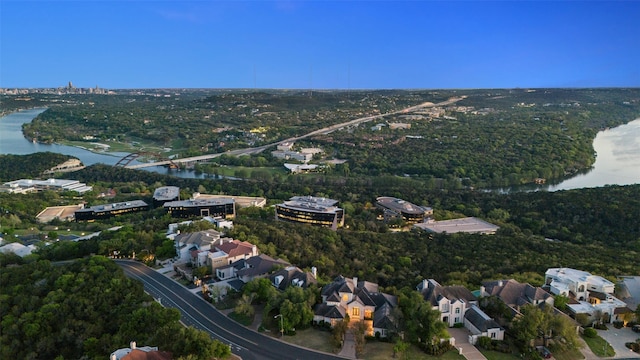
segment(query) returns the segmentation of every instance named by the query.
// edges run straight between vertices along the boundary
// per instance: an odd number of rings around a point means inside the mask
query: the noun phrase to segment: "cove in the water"
[[[609,185],[627,185],[640,183],[640,118],[627,124],[599,132],[593,142],[593,146],[597,154],[596,160],[592,168],[570,178],[543,185],[525,185],[502,189],[498,192],[531,191],[540,190],[553,191],[597,187]],[[122,153],[95,153],[81,148],[55,144],[50,145],[30,142],[22,134],[22,124],[29,122],[46,109],[42,108],[26,110],[10,114],[0,118],[0,154],[12,154],[23,155],[38,152],[49,151],[73,156],[79,159],[86,165],[101,163],[113,165],[126,154]],[[192,171],[176,171],[161,167],[152,167],[145,170],[176,176],[190,178],[207,178],[207,174],[197,174]]]

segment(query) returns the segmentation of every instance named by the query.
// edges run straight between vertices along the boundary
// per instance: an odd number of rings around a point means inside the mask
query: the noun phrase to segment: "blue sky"
[[[640,1],[599,2],[595,1],[302,1],[54,1],[0,0],[0,87],[58,87],[72,81],[78,87],[129,88],[341,88],[471,88],[640,86]]]

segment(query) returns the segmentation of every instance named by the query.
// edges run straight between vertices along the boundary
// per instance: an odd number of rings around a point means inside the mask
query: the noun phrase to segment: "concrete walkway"
[[[351,329],[348,329],[345,334],[344,339],[343,346],[341,350],[338,354],[338,356],[351,359],[356,359],[355,337]]]
[[[468,360],[487,360],[486,358],[474,345],[470,344],[468,338],[470,334],[468,330],[464,328],[451,328],[447,330],[455,340],[455,348],[459,350],[459,352],[461,348],[461,354]]]

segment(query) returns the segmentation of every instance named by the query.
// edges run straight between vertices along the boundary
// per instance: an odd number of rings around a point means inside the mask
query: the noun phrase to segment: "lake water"
[[[612,129],[599,132],[593,143],[597,158],[592,169],[555,184],[533,185],[503,189],[501,191],[528,191],[543,190],[552,191],[604,186],[609,185],[627,185],[640,183],[640,118],[629,123]],[[127,153],[96,153],[76,147],[54,144],[50,145],[30,142],[22,135],[22,124],[29,122],[46,109],[32,109],[10,114],[0,118],[0,154],[12,154],[23,155],[38,152],[49,151],[77,157],[86,165],[101,163],[113,165]],[[181,171],[171,170],[164,167],[152,167],[145,170],[187,178],[206,178],[207,174],[197,174],[193,171]]]

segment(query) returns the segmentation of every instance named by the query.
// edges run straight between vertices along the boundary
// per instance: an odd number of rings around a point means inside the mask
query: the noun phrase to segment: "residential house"
[[[378,292],[378,284],[365,281],[358,281],[358,278],[346,278],[339,276],[331,283],[322,288],[322,303],[317,305],[314,312],[314,323],[326,322],[333,326],[338,322],[344,320],[348,315],[350,322],[364,322],[367,328],[367,335],[385,337],[396,331],[396,322],[392,311],[397,305],[398,301],[396,296]]]
[[[222,244],[215,246],[215,250],[221,251],[227,254],[228,256],[227,260],[229,264],[241,259],[247,259],[254,256],[258,255],[257,246],[245,241],[233,240],[231,241],[222,243]]]
[[[618,283],[619,285],[619,293],[618,298],[622,300],[627,304],[627,308],[632,311],[636,309],[640,306],[640,276],[621,276]],[[636,322],[640,322],[640,318],[636,318]],[[625,316],[623,320],[628,320]]]
[[[172,356],[168,353],[163,351],[159,351],[157,347],[144,346],[138,347],[135,341],[132,341],[129,348],[123,348],[116,350],[112,352],[109,359],[112,360],[171,360]]]
[[[256,278],[264,277],[268,275],[273,271],[279,267],[286,267],[292,265],[281,259],[274,259],[269,256],[264,254],[260,254],[246,259],[243,258],[225,266],[216,269],[216,275],[219,280],[228,280],[236,278],[246,283]]]
[[[487,337],[493,340],[504,340],[504,335],[505,331],[495,320],[491,318],[485,313],[475,304],[468,308],[464,315],[464,326],[472,333],[469,337],[469,342],[474,345],[475,345],[479,337]]]
[[[484,282],[480,290],[482,297],[496,296],[501,301],[509,307],[513,315],[520,313],[520,308],[528,303],[537,306],[544,304],[553,306],[554,300],[553,296],[539,287],[535,287],[527,283],[520,283],[512,279],[507,280],[501,280]]]
[[[178,259],[184,261],[190,261],[192,258],[192,250],[205,251],[209,251],[215,243],[219,241],[221,237],[220,232],[213,230],[206,230],[192,233],[178,234],[174,239]]]
[[[553,295],[562,295],[568,297],[570,300],[567,306],[574,317],[580,314],[585,314],[589,317],[590,321],[601,321],[607,323],[617,320],[622,320],[624,314],[628,313],[631,310],[627,308],[627,304],[614,296],[615,287],[614,283],[600,276],[593,275],[587,272],[570,268],[550,268],[545,273],[545,285]]]
[[[463,316],[470,307],[478,304],[477,298],[464,286],[443,286],[433,279],[424,279],[416,288],[423,296],[426,301],[431,303],[434,309],[438,310],[441,314],[441,320],[450,327],[464,322]]]
[[[270,275],[270,280],[275,287],[280,290],[284,290],[290,286],[297,286],[302,288],[306,288],[311,284],[317,284],[316,274],[317,275],[316,269],[314,266],[311,272],[305,272],[294,266],[288,266]]]

